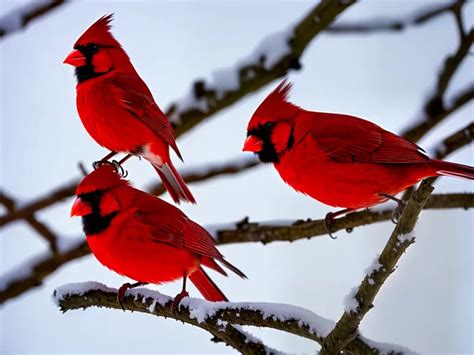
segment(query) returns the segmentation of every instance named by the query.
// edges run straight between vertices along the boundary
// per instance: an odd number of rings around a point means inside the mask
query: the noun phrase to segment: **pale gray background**
[[[234,63],[251,52],[262,37],[284,28],[307,12],[313,2],[216,1],[186,2],[156,1],[77,1],[28,26],[27,30],[1,39],[1,187],[26,201],[78,176],[77,161],[93,162],[105,154],[87,135],[76,113],[73,69],[61,63],[76,39],[91,23],[104,14],[115,12],[113,33],[124,46],[161,107],[186,93],[193,80]],[[404,33],[388,33],[369,35],[321,35],[311,44],[302,61],[304,69],[288,77],[295,82],[292,101],[308,109],[348,113],[369,119],[396,133],[409,125],[421,109],[421,100],[429,94],[444,56],[456,48],[457,35],[452,16],[444,15],[422,27],[410,28]],[[473,286],[473,212],[454,210],[423,213],[416,229],[417,241],[403,257],[398,268],[383,288],[361,326],[362,333],[371,339],[396,343],[424,353],[472,353]],[[1,309],[1,353],[206,352],[231,352],[230,348],[211,343],[205,331],[170,320],[138,314],[92,309],[61,314],[50,298],[55,286],[70,282],[95,280],[117,287],[127,280],[102,267],[93,257],[89,256],[69,264],[47,280],[43,286],[6,303]],[[231,300],[281,302],[305,307],[324,317],[337,320],[343,311],[343,299],[353,286],[358,285],[366,268],[383,247],[393,226],[389,222],[355,230],[351,235],[339,232],[337,241],[327,237],[288,243],[234,245],[219,248],[227,258],[248,274],[249,280],[212,275]],[[270,165],[237,176],[224,178],[190,186],[199,204],[181,206],[188,215],[202,224],[240,220],[245,215],[256,221],[274,219],[321,218],[331,209],[291,190],[284,184]],[[207,121],[178,141],[188,166],[239,156],[245,135],[245,127],[254,109],[274,86],[276,82]],[[21,221],[2,229],[0,240],[2,274],[28,258],[46,249],[44,242]],[[423,1],[366,1],[347,10],[339,20],[362,20],[376,16],[400,18],[430,3]],[[41,213],[39,217],[67,237],[80,235],[80,220],[68,218],[71,200]],[[314,352],[317,347],[312,342],[278,332],[251,329],[269,345],[291,352]],[[473,120],[473,107],[471,103],[441,124],[420,144],[428,149],[440,139]],[[126,163],[132,180],[140,188],[156,178],[148,163],[135,160]],[[436,183],[436,192],[472,191],[473,184],[466,180],[444,178]],[[452,94],[472,81],[472,55],[462,66],[447,93]],[[472,146],[451,155],[450,160],[473,165]],[[180,282],[158,287],[161,292],[173,295],[179,291]],[[22,3],[2,2],[1,14]],[[474,7],[471,2],[465,15],[471,27]]]

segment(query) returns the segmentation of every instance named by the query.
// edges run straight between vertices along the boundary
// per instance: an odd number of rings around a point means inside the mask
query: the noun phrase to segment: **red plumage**
[[[176,207],[156,197],[136,189],[131,186],[117,174],[111,165],[103,165],[84,178],[77,188],[77,198],[71,211],[71,215],[82,216],[84,229],[90,249],[99,262],[116,272],[139,282],[159,284],[188,276],[207,300],[214,301],[227,301],[226,297],[203,270],[203,265],[225,275],[227,274],[217,262],[219,262],[240,276],[246,277],[241,271],[226,261],[223,256],[216,248],[214,240],[205,229],[190,219]]]
[[[381,194],[395,195],[425,178],[440,175],[458,176],[470,179],[474,179],[474,167],[431,159],[417,145],[366,120],[348,115],[307,111],[298,107],[287,101],[291,85],[283,81],[262,103],[255,112],[248,125],[248,137],[244,146],[244,150],[255,152],[263,162],[272,162],[284,181],[296,190],[328,205],[352,209],[365,208],[387,200]]]
[[[155,102],[151,92],[134,68],[126,53],[110,31],[112,16],[108,15],[101,18],[88,28],[75,44],[74,49],[64,61],[76,67],[77,85],[77,109],[82,122],[87,131],[98,144],[114,152],[125,152],[141,156],[148,160],[154,167],[163,181],[164,185],[175,202],[184,201],[195,203],[195,199],[172,163],[169,152],[170,146],[181,159],[181,154],[176,144],[174,131],[168,119]]]

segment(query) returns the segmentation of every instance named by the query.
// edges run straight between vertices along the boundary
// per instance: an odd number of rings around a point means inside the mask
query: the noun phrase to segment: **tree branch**
[[[280,304],[243,302],[239,303],[225,302],[212,303],[200,299],[184,298],[176,314],[171,313],[171,304],[174,299],[158,292],[145,289],[135,289],[130,291],[124,299],[125,306],[128,311],[145,313],[176,320],[199,327],[211,332],[217,327],[227,330],[233,328],[235,324],[270,328],[301,336],[322,344],[325,336],[336,323],[321,317],[308,310],[295,306]],[[101,284],[91,282],[61,286],[54,291],[55,299],[62,312],[93,307],[103,307],[120,310],[120,306],[117,302],[117,290],[109,288]],[[358,340],[349,346],[349,350],[354,353],[368,352],[376,353],[378,349],[365,343],[362,339]],[[392,344],[393,351],[398,351],[402,348]]]
[[[324,220],[302,220],[289,223],[287,222],[282,225],[278,225],[278,221],[269,224],[249,222],[247,218],[242,221],[235,224],[235,228],[218,229],[215,233],[217,244],[223,244],[249,242],[260,242],[264,244],[276,241],[293,241],[327,235],[327,231],[324,225]],[[334,232],[341,230],[351,230],[356,227],[391,220],[392,210],[389,209],[378,211],[367,210],[351,213],[341,218],[336,219],[331,226]],[[431,196],[424,207],[426,209],[463,208],[463,209],[474,208],[474,194],[467,193],[465,194],[440,194]]]
[[[206,228],[215,235],[217,244],[256,242],[268,243],[276,241],[293,241],[327,235],[322,220],[315,220],[297,221],[278,226],[274,223],[270,225],[263,223],[251,223],[246,219],[241,222],[235,223],[235,227],[227,227],[212,226]],[[0,285],[0,304],[22,293],[41,285],[43,280],[67,262],[91,254],[86,242],[82,237],[75,239],[76,243],[69,243],[66,248],[60,248],[57,254],[43,254],[32,259],[12,272],[10,276],[3,276]],[[356,227],[390,220],[392,211],[387,209],[382,211],[364,211],[352,213],[336,220],[332,226],[335,231],[344,230],[350,230]],[[461,208],[465,209],[474,208],[474,194],[438,194],[432,195],[424,207],[426,209]]]
[[[374,264],[369,269],[367,274],[358,288],[348,306],[346,301],[346,310],[332,331],[326,338],[321,350],[321,355],[332,354],[338,354],[352,341],[357,338],[359,325],[366,313],[373,307],[373,302],[381,287],[394,270],[397,262],[409,246],[415,242],[413,231],[419,215],[421,211],[427,202],[434,188],[428,183],[424,181],[417,190],[412,195],[406,206],[400,219],[389,239],[383,251]]]
[[[258,166],[258,162],[256,159],[247,157],[241,157],[220,163],[214,163],[206,165],[188,168],[181,171],[183,178],[187,183],[193,183],[205,181],[209,179],[223,175],[228,175],[237,174],[251,168]],[[38,211],[46,208],[54,204],[62,201],[74,195],[76,187],[81,180],[77,179],[70,182],[26,204],[22,207],[12,210],[10,209],[8,214],[0,216],[0,227],[19,219],[26,219]],[[165,190],[161,183],[151,184],[147,191],[157,195],[164,193]],[[6,196],[5,192],[0,191],[0,196]]]
[[[53,253],[57,253],[57,242],[56,244],[57,237],[44,223],[39,221],[34,215],[28,215],[25,219],[28,223],[49,245],[50,249]],[[12,198],[8,196],[2,191],[0,191],[0,203],[3,204],[10,213],[14,213],[15,211],[16,202]]]
[[[393,19],[377,19],[365,20],[358,22],[338,22],[328,27],[325,32],[337,34],[364,34],[378,32],[399,32],[405,30],[407,27],[421,25],[441,15],[454,11],[456,4],[454,2],[439,6],[430,6],[424,9],[417,11],[409,20],[401,19],[403,20]]]
[[[0,18],[0,39],[11,33],[24,29],[32,20],[36,20],[42,16],[47,14],[51,11],[68,2],[64,0],[49,0],[51,1],[32,2],[22,6],[8,13]]]
[[[341,13],[355,2],[354,0],[322,0],[303,19],[287,30],[264,39],[254,52],[244,59],[239,61],[238,65],[225,69],[220,70],[214,74],[220,76],[224,75],[234,83],[224,87],[221,83],[201,80],[195,81],[185,98],[172,103],[167,111],[167,115],[174,124],[177,136],[191,129],[206,118],[238,101],[246,95],[259,89],[276,79],[283,76],[291,69],[299,70],[301,67],[300,58],[309,44],[318,34],[329,26]],[[279,53],[272,52],[265,43],[270,37],[272,41],[278,41],[286,51]]]

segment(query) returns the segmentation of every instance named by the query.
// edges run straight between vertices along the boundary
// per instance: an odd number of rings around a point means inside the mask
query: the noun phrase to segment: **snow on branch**
[[[262,342],[252,343],[246,350],[236,347],[223,337],[222,333],[226,333],[231,329],[242,330],[235,325],[252,326],[271,328],[307,338],[320,344],[324,342],[325,337],[336,324],[332,321],[321,317],[310,311],[300,307],[290,305],[259,302],[221,302],[213,303],[201,299],[189,298],[183,299],[179,308],[174,315],[171,311],[171,304],[174,299],[158,292],[143,288],[130,290],[124,299],[124,303],[127,310],[155,315],[156,316],[170,318],[205,329],[243,353],[264,353],[264,351],[275,352],[263,346]],[[117,290],[95,282],[86,282],[84,283],[70,284],[59,287],[54,291],[54,300],[63,312],[92,307],[103,307],[121,310],[120,306],[117,302]],[[371,341],[371,346],[361,338],[352,344],[347,350],[357,353],[375,353],[380,350],[377,343]],[[407,351],[408,349],[393,345],[383,345],[393,351]]]
[[[182,98],[171,104],[167,114],[170,119],[174,124],[178,136],[192,128],[206,118],[220,110],[236,102],[246,95],[259,89],[276,79],[283,76],[291,69],[301,69],[300,58],[309,44],[319,33],[323,31],[346,9],[353,4],[356,0],[322,0],[308,14],[298,22],[282,30],[263,39],[257,47],[247,56],[238,61],[235,65],[215,71],[211,80],[196,80],[186,95]]]
[[[406,206],[398,223],[394,229],[389,239],[382,252],[375,262],[367,269],[367,273],[361,284],[352,295],[353,300],[356,306],[346,310],[334,328],[325,339],[321,351],[321,355],[332,354],[338,354],[349,344],[354,340],[358,338],[358,328],[363,318],[369,310],[373,308],[373,302],[380,289],[389,276],[394,272],[396,264],[408,247],[415,242],[414,229],[420,213],[427,202],[434,188],[427,181],[423,181],[420,186],[412,195]]]
[[[17,31],[19,31],[24,28],[33,20],[35,20],[66,3],[66,0],[36,0],[27,3],[0,17],[0,38]]]

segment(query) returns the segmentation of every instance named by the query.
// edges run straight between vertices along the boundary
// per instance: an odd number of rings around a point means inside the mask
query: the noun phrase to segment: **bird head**
[[[114,70],[117,71],[129,69],[131,65],[130,60],[118,41],[114,38],[110,30],[111,26],[110,24],[113,18],[113,13],[102,17],[90,26],[79,38],[74,45],[74,50],[65,58],[64,63],[74,66],[78,82],[82,82],[89,79],[107,74]]]
[[[258,107],[249,122],[247,129],[247,138],[244,143],[243,150],[253,152],[257,155],[262,162],[267,162],[278,163],[282,154],[289,149],[290,149],[294,142],[293,132],[294,126],[294,119],[302,109],[287,101],[292,85],[284,79],[274,91],[270,93]]]
[[[123,179],[115,170],[114,166],[108,164],[104,164],[85,177],[79,184],[76,190],[76,198],[71,209],[71,216],[80,216],[83,220],[83,228],[86,235],[92,235],[100,233],[107,228],[123,207],[124,202],[121,196],[120,189],[129,186],[127,181]]]

